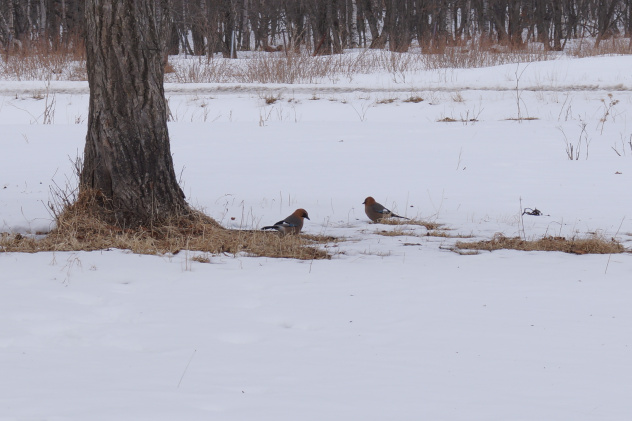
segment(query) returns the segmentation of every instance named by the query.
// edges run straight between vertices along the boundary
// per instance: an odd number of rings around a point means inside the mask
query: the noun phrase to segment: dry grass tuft
[[[422,97],[418,96],[411,96],[411,97],[404,99],[403,102],[412,103],[418,103],[424,101],[424,100]]]
[[[454,234],[450,233],[450,231],[446,229],[430,229],[424,233],[420,232],[416,232],[415,230],[410,228],[406,229],[404,225],[403,227],[398,227],[390,231],[384,230],[377,230],[374,234],[385,236],[403,236],[426,237],[454,238],[472,238],[472,235]],[[439,224],[425,223],[431,226],[433,225],[437,225]]]
[[[384,230],[377,230],[375,234],[386,236],[411,236],[422,237],[427,236],[451,238],[467,238],[462,236],[449,234],[442,224],[434,222],[416,219],[386,218],[379,221],[379,224],[396,226],[396,228],[390,231]],[[419,233],[410,228],[411,225],[416,226],[424,226],[428,231],[424,233]]]
[[[534,240],[525,240],[518,237],[506,237],[502,234],[497,234],[490,240],[486,240],[472,243],[464,242],[457,242],[455,246],[455,251],[466,250],[485,250],[490,251],[502,249],[508,249],[528,251],[558,251],[575,254],[608,254],[623,253],[627,251],[620,243],[613,238],[607,239],[598,235],[594,235],[584,238],[571,238],[547,236]]]
[[[509,117],[511,118],[506,118],[507,121],[535,121],[540,119],[537,117]]]
[[[412,219],[390,218],[386,218],[379,221],[380,224],[389,225],[415,225],[422,226],[429,230],[435,230],[440,228],[444,225],[439,223],[417,219]]]
[[[196,255],[191,258],[192,261],[195,261],[201,263],[210,263],[211,261],[209,256],[207,255],[209,254],[204,254],[202,255]]]
[[[431,237],[450,238],[459,238],[463,239],[468,238],[472,238],[473,236],[472,235],[458,234],[453,234],[451,233],[447,230],[442,229],[440,230],[431,230],[426,233],[425,236]]]
[[[419,234],[414,231],[415,230],[400,228],[398,227],[393,230],[389,231],[385,230],[376,230],[375,234],[383,236],[391,237],[396,236],[419,236]]]
[[[95,196],[81,193],[76,202],[68,206],[56,216],[56,228],[41,239],[16,235],[3,234],[0,238],[0,252],[25,252],[29,253],[47,251],[89,251],[109,249],[125,249],[140,254],[176,254],[183,250],[188,250],[214,254],[226,253],[231,254],[245,253],[252,256],[261,256],[307,260],[318,259],[329,259],[331,255],[317,246],[337,240],[331,237],[303,236],[281,236],[277,233],[251,230],[230,230],[222,227],[212,219],[201,213],[195,211],[189,215],[173,219],[154,226],[135,229],[124,229],[111,225],[94,208]]]
[[[278,96],[270,95],[268,95],[263,98],[266,105],[271,105],[275,103],[281,99],[280,95]]]

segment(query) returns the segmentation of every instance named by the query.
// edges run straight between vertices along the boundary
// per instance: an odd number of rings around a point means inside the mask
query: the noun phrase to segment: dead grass
[[[459,238],[464,239],[473,237],[473,235],[459,234],[452,234],[450,231],[446,230],[431,230],[426,233],[425,236],[431,237],[448,238]]]
[[[459,122],[465,124],[474,123],[480,121],[476,118],[472,118],[466,117],[465,118],[461,117],[459,119],[455,119],[450,117],[445,117],[445,118],[437,120],[437,122],[441,122],[450,123]]]
[[[152,227],[142,227],[138,229],[121,229],[106,222],[94,209],[94,198],[80,195],[78,200],[58,214],[56,218],[56,228],[40,239],[19,235],[3,234],[0,238],[0,252],[24,252],[29,253],[49,251],[89,251],[111,249],[126,249],[134,253],[155,255],[176,254],[183,250],[196,251],[213,254],[232,254],[245,253],[246,255],[307,260],[318,259],[328,259],[332,256],[319,245],[337,241],[334,237],[295,235],[281,236],[276,232],[267,232],[255,230],[230,230],[222,227],[212,219],[199,212],[195,212],[191,215],[173,219]]]
[[[474,68],[549,60],[559,57],[560,53],[548,51],[539,43],[530,43],[520,47],[510,47],[493,44],[485,37],[475,37],[458,45],[446,45],[414,47],[407,53],[397,53],[385,50],[359,49],[351,53],[315,57],[308,51],[256,52],[239,52],[241,58],[247,57],[246,61],[212,57],[171,57],[166,65],[165,82],[194,83],[319,83],[326,81],[352,80],[359,75],[386,71],[397,82],[405,82],[410,72],[456,68]],[[85,51],[80,38],[61,48],[53,50],[45,43],[25,45],[20,49],[3,54],[0,58],[0,75],[9,80],[87,80],[85,65]],[[612,54],[631,54],[630,43],[627,38],[614,38],[600,42],[600,47],[594,47],[594,39],[571,40],[564,53],[577,57]],[[419,102],[424,99],[412,95],[406,102]]]
[[[192,261],[195,261],[201,263],[210,263],[211,261],[209,255],[206,253],[201,255],[196,255],[191,258]]]
[[[166,65],[166,81],[185,83],[316,83],[325,80],[334,81],[344,78],[351,80],[357,75],[378,72],[388,72],[397,82],[406,82],[407,72],[456,68],[476,68],[508,64],[550,60],[559,57],[559,53],[548,51],[539,43],[531,43],[518,47],[501,46],[491,43],[487,37],[475,37],[455,45],[439,45],[431,47],[412,48],[410,53],[396,53],[385,50],[361,50],[357,53],[320,56],[314,57],[309,51],[255,52],[239,52],[248,56],[248,60],[238,60],[204,57],[187,58],[172,57]],[[0,73],[10,80],[86,80],[85,55],[82,39],[78,38],[67,45],[52,50],[45,42],[24,44],[22,48],[9,51],[0,57]],[[577,57],[632,53],[630,40],[621,36],[602,41],[597,48],[593,39],[588,38],[571,40],[564,53]],[[410,97],[416,99],[408,102],[420,102],[420,97]]]
[[[596,235],[592,235],[584,238],[574,237],[569,239],[562,237],[545,236],[539,239],[531,240],[525,240],[519,237],[507,237],[502,234],[497,234],[490,240],[486,240],[475,242],[457,242],[455,246],[455,251],[470,250],[485,250],[490,251],[502,249],[507,249],[527,251],[558,251],[580,255],[587,254],[610,254],[623,253],[627,251],[620,243],[613,238],[607,239],[602,236]]]
[[[389,225],[396,225],[400,226],[407,225],[413,225],[422,226],[429,230],[435,230],[440,229],[444,225],[435,222],[418,219],[386,218],[379,221],[380,224]]]
[[[432,229],[425,232],[417,232],[412,229],[407,229],[403,227],[398,227],[390,231],[384,230],[377,230],[375,234],[389,237],[400,236],[427,237],[450,238],[472,238],[472,235],[454,234],[446,229]]]
[[[414,236],[416,237],[421,236],[413,230],[412,229],[394,228],[396,229],[390,231],[386,230],[376,230],[375,234],[383,236],[391,237],[398,236]]]
[[[397,227],[392,230],[377,230],[375,234],[386,236],[404,236],[427,237],[427,236],[449,238],[470,238],[470,236],[463,236],[459,234],[451,234],[448,229],[441,224],[434,222],[417,219],[387,218],[389,219],[383,219],[378,223],[385,225],[393,225]],[[422,226],[426,228],[428,232],[417,232],[410,228],[411,225],[416,226]]]
[[[271,105],[275,103],[281,99],[281,96],[267,95],[263,97],[263,99],[266,105]]]
[[[422,97],[418,96],[410,96],[410,97],[403,100],[403,102],[410,103],[418,103],[424,101],[424,100]]]
[[[416,232],[413,230],[396,229],[391,231],[383,230],[379,230],[374,233],[378,235],[390,237],[401,236],[424,237],[452,238],[472,238],[468,235],[452,234],[447,231],[440,231],[436,230],[430,231],[423,233]]]
[[[514,117],[510,117],[512,118],[507,118],[504,120],[511,121],[535,121],[540,119],[536,117],[518,117],[520,118]]]
[[[54,49],[45,41],[35,41],[25,42],[20,49],[7,50],[0,57],[0,75],[9,80],[59,80],[82,81],[87,80],[85,51],[82,38],[78,37],[67,44]]]
[[[532,62],[550,60],[558,56],[543,49],[540,43],[527,44],[519,48],[513,47],[500,46],[483,37],[479,37],[455,46],[439,46],[431,48],[424,48],[421,57],[424,68],[431,70],[453,68],[477,68],[524,62]]]
[[[568,47],[566,51],[571,55],[580,58],[607,55],[626,55],[632,53],[632,45],[629,38],[614,36],[609,39],[600,42],[599,46],[595,47],[595,39],[591,38],[587,38],[576,40],[574,41],[572,46]]]

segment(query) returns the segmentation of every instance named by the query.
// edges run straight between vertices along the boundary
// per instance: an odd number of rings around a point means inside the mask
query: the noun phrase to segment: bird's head
[[[363,203],[364,204],[370,206],[376,203],[375,199],[373,197],[369,196],[370,197],[367,197]]]
[[[292,214],[295,216],[302,218],[310,219],[306,210],[299,208]]]

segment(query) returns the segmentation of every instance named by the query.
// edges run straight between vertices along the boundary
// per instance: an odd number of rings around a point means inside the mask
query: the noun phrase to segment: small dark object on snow
[[[542,214],[542,212],[536,208],[534,209],[529,208],[525,208],[524,212],[523,210],[523,215],[525,214],[533,216],[541,216]]]

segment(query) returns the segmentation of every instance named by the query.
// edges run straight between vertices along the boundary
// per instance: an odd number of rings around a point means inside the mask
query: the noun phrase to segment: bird
[[[271,226],[264,226],[261,230],[269,230],[273,229],[279,231],[282,235],[289,234],[299,234],[303,226],[304,219],[310,219],[306,210],[299,208],[286,218],[278,222]]]
[[[374,197],[368,196],[363,203],[365,206],[365,213],[373,222],[377,222],[384,218],[396,217],[397,218],[408,219],[410,218],[403,217],[394,213],[379,203],[375,201]]]

